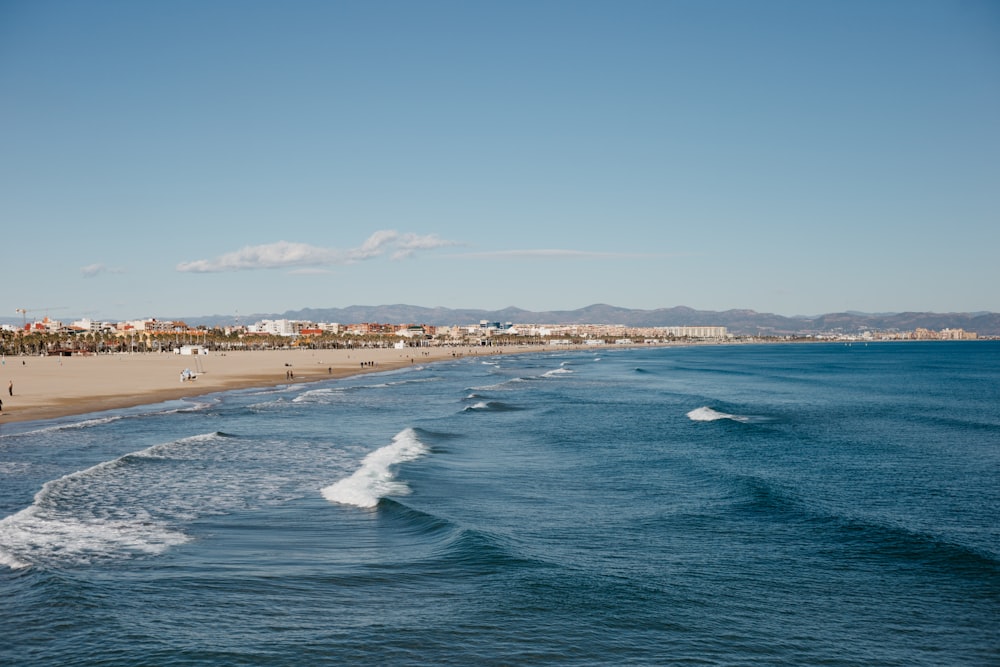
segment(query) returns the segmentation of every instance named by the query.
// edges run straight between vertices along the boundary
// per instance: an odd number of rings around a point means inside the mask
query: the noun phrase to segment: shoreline
[[[79,416],[110,410],[130,408],[233,390],[270,387],[322,381],[472,356],[486,357],[531,352],[554,351],[550,346],[533,346],[440,348],[225,351],[192,356],[158,352],[64,357],[36,356],[3,357],[0,367],[0,424],[38,421]],[[181,375],[188,368],[196,379],[181,381]]]
[[[156,352],[61,357],[51,356],[0,356],[0,425],[75,417],[105,411],[149,405],[227,391],[306,383],[398,369],[418,364],[453,360],[471,356],[488,357],[527,353],[560,353],[585,349],[594,351],[651,346],[647,344],[618,345],[587,348],[544,345],[470,346],[415,348],[294,349],[216,352],[195,356]],[[718,345],[827,343],[831,341],[809,341],[711,342],[677,341],[653,345],[657,347],[685,347],[693,345]],[[197,379],[180,382],[181,373],[189,368]],[[13,396],[8,392],[8,382],[13,384]]]

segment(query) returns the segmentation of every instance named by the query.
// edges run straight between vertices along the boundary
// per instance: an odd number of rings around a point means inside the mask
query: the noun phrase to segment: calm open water
[[[0,665],[545,665],[1000,665],[1000,342],[943,343],[715,346],[472,357],[400,371],[284,388],[226,393],[202,399],[51,422],[0,425]]]

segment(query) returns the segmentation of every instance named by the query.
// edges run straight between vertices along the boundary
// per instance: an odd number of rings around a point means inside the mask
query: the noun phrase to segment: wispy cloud
[[[449,255],[450,258],[497,259],[637,259],[661,258],[681,255],[678,254],[658,253],[636,253],[614,252],[588,251],[568,249],[551,249],[523,249],[458,253]]]
[[[176,270],[182,272],[222,272],[266,269],[319,267],[346,264],[373,259],[388,254],[395,260],[411,257],[416,251],[458,245],[457,242],[445,240],[433,235],[420,235],[389,230],[381,230],[374,233],[358,247],[349,249],[326,248],[284,241],[255,246],[248,246],[236,251],[224,254],[212,259],[204,259],[178,263]]]
[[[332,270],[320,267],[306,267],[302,268],[299,268],[288,271],[288,275],[302,275],[306,276],[327,275],[334,273]]]
[[[106,273],[117,274],[125,273],[123,269],[108,267],[101,263],[95,263],[80,268],[81,275],[85,278],[93,278]]]

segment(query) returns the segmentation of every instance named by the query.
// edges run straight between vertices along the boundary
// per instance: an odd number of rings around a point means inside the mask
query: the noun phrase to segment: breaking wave
[[[0,564],[13,568],[84,565],[154,555],[191,540],[186,531],[192,522],[206,517],[269,504],[300,496],[309,482],[300,471],[315,460],[309,451],[285,447],[281,460],[261,455],[275,446],[275,441],[261,441],[256,445],[237,436],[217,431],[160,443],[45,482],[29,506],[0,520]]]
[[[473,404],[465,407],[463,411],[513,411],[521,409],[515,406],[499,401],[486,401],[480,400]]]
[[[63,563],[82,564],[123,557],[158,554],[172,546],[188,541],[188,537],[173,524],[185,517],[197,515],[196,501],[150,502],[150,496],[183,482],[151,463],[174,456],[183,456],[189,450],[229,436],[215,432],[157,445],[46,482],[34,497],[32,505],[0,521],[0,563],[16,569],[36,564]]]
[[[362,460],[361,465],[353,474],[322,489],[321,494],[330,502],[364,508],[371,508],[376,506],[382,497],[393,495],[406,495],[410,493],[410,489],[405,483],[397,479],[395,469],[398,464],[417,459],[429,452],[427,446],[419,440],[414,429],[408,427],[393,437],[392,443],[370,453]]]
[[[748,423],[754,420],[754,417],[742,415],[734,415],[718,411],[706,406],[689,411],[686,415],[690,420],[700,422],[708,422],[720,420],[729,420],[742,423]]]

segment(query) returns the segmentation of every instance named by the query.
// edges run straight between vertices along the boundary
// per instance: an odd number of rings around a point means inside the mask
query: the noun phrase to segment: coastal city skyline
[[[341,3],[73,3],[44,0],[0,5],[0,127],[0,216],[3,231],[0,318],[118,318],[276,313],[295,308],[406,303],[453,308],[570,310],[601,302],[638,310],[687,306],[712,311],[745,308],[788,316],[841,312],[1000,312],[997,213],[1000,209],[1000,9],[991,2],[765,2]]]
[[[431,320],[419,318],[432,312],[410,309],[411,320],[393,319],[389,311],[377,309],[365,312],[378,318],[351,317],[362,311],[334,310],[312,311],[313,317],[253,317],[246,321],[189,322],[164,318],[146,318],[112,321],[83,318],[69,322],[46,317],[17,325],[0,323],[5,344],[24,353],[31,349],[56,354],[101,351],[102,341],[118,339],[114,351],[140,351],[176,349],[183,343],[211,342],[210,346],[250,340],[294,339],[307,345],[342,342],[346,339],[376,337],[384,344],[394,342],[399,346],[484,343],[488,340],[547,340],[557,344],[563,337],[596,344],[605,343],[663,342],[676,339],[725,341],[783,339],[896,341],[901,340],[977,340],[980,334],[954,325],[955,321],[967,322],[985,330],[987,340],[1000,338],[1000,319],[994,314],[950,314],[916,313],[876,316],[833,314],[815,319],[779,319],[745,310],[733,329],[721,324],[690,324],[699,321],[715,321],[711,313],[679,309],[688,324],[680,325],[649,321],[580,320],[585,309],[547,320],[529,319],[556,315],[519,311],[516,321],[482,319],[474,321],[474,311],[436,312]],[[628,312],[607,307],[604,314]],[[334,313],[347,316],[334,321],[328,316]],[[677,312],[659,317],[678,317]]]

